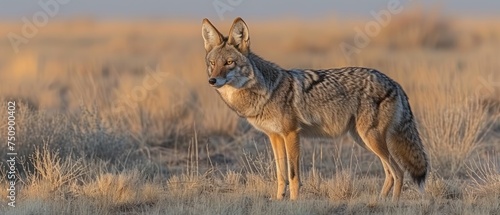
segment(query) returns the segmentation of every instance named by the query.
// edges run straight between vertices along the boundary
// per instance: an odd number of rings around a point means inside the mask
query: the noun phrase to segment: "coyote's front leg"
[[[287,174],[286,165],[286,155],[285,142],[281,135],[277,134],[268,134],[272,147],[276,164],[277,182],[277,199],[280,200],[285,196],[286,184],[287,186],[286,177],[287,179],[286,172]]]
[[[300,152],[299,135],[297,131],[293,131],[284,135],[286,152],[288,164],[288,176],[290,184],[290,200],[294,200],[298,199],[300,182],[300,173],[299,168]]]

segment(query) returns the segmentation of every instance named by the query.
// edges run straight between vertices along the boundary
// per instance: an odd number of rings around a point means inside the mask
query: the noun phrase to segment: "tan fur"
[[[288,179],[290,183],[290,199],[294,200],[298,198],[300,181],[299,171],[300,149],[300,136],[337,136],[348,132],[358,144],[371,151],[380,158],[386,176],[380,195],[385,198],[393,187],[393,201],[399,198],[403,181],[404,171],[408,171],[416,183],[422,187],[428,170],[428,161],[406,95],[400,85],[379,71],[367,68],[352,67],[324,70],[286,70],[261,58],[250,51],[250,40],[248,27],[241,18],[236,18],[228,36],[224,37],[207,19],[203,19],[202,30],[206,52],[206,61],[209,81],[229,107],[242,117],[246,118],[256,128],[267,134],[271,142],[276,162],[277,176],[277,199],[283,199]]]

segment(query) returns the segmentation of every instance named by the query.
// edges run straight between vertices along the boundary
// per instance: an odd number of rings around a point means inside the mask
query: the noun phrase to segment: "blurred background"
[[[297,0],[286,1],[280,0],[271,2],[260,0],[251,1],[245,0],[216,0],[198,1],[194,0],[178,1],[169,1],[147,0],[141,2],[130,0],[104,2],[96,0],[79,1],[75,0],[66,0],[60,2],[70,2],[57,14],[57,19],[69,19],[77,17],[85,17],[100,20],[106,19],[123,20],[130,20],[145,19],[149,20],[168,19],[180,19],[199,20],[205,18],[219,18],[213,5],[227,5],[231,8],[227,18],[239,16],[249,19],[277,19],[285,17],[293,17],[303,19],[307,18],[334,17],[352,18],[357,17],[368,17],[370,11],[384,9],[389,1],[379,0],[360,2],[356,2],[337,0],[327,2],[319,0],[314,0],[306,2]],[[413,1],[409,0],[392,1],[399,2],[405,6],[420,5],[428,8],[439,7],[440,12],[449,15],[474,17],[483,16],[496,16],[500,9],[500,2],[491,0],[468,1],[464,0],[442,0],[438,1],[426,0]],[[23,17],[34,13],[40,9],[37,1],[15,1],[1,0],[0,18],[17,21]]]

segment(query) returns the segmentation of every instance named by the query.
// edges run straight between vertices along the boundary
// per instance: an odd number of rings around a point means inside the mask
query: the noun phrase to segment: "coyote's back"
[[[227,105],[241,116],[247,118],[252,125],[267,134],[272,145],[276,162],[278,187],[277,198],[281,199],[285,196],[286,178],[290,181],[290,199],[297,199],[299,190],[299,161],[300,155],[299,136],[337,136],[348,132],[358,144],[371,151],[381,159],[386,176],[380,195],[386,197],[393,186],[393,200],[399,199],[405,170],[409,172],[413,180],[422,188],[428,169],[428,162],[407,97],[400,85],[379,71],[366,68],[352,67],[324,70],[304,70],[300,69],[286,70],[252,53],[249,47],[250,42],[248,27],[240,17],[234,21],[228,37],[223,37],[207,19],[203,20],[202,34],[205,43],[207,70],[209,77],[209,84],[215,88]]]

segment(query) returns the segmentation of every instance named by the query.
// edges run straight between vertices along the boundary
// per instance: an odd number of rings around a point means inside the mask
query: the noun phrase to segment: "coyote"
[[[429,167],[427,156],[424,150],[407,97],[400,85],[379,71],[367,68],[351,67],[322,70],[296,69],[287,70],[261,58],[250,50],[249,28],[241,18],[235,18],[228,37],[224,37],[211,23],[207,18],[202,21],[202,35],[206,52],[206,60],[209,84],[214,87],[225,103],[240,116],[246,118],[254,127],[263,132],[269,137],[275,158],[277,174],[277,199],[284,199],[288,178],[291,201],[299,197],[299,163],[300,151],[299,136],[328,137],[349,133],[356,143],[369,150],[379,157],[385,172],[385,180],[380,193],[380,197],[386,197],[394,186],[392,200],[398,201],[403,183],[404,170],[408,171],[413,180],[422,190]]]

